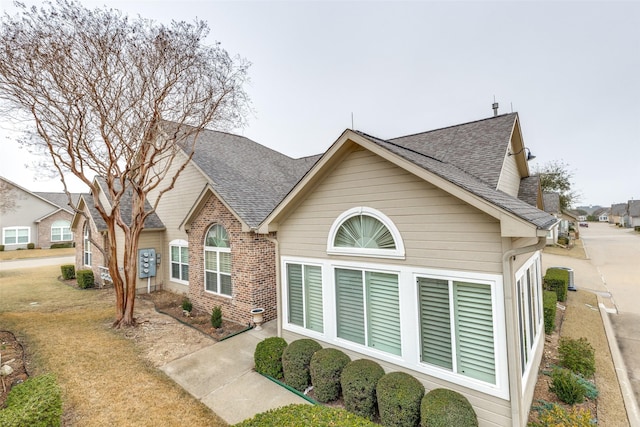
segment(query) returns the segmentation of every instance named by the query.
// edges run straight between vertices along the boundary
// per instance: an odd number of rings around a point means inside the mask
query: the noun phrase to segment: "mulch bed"
[[[17,339],[14,334],[8,331],[0,331],[0,364],[10,366],[14,372],[6,376],[0,376],[0,409],[4,405],[8,393],[12,387],[25,381],[29,376],[26,367],[28,363],[25,359],[25,352],[23,347]]]

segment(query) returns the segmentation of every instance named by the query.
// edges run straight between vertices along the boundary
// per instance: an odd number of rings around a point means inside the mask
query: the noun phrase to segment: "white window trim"
[[[89,238],[89,225],[85,223],[83,235],[83,265],[88,267],[92,267],[92,257],[91,242]],[[88,258],[89,264],[84,263]],[[88,253],[88,257],[86,256]]]
[[[220,271],[220,252],[231,253],[231,248],[212,246],[206,246],[206,238],[210,229],[216,225],[220,225],[225,231],[228,237],[230,237],[226,228],[221,224],[212,224],[207,230],[204,237],[204,247],[202,255],[203,267],[203,287],[205,292],[209,294],[231,299],[233,298],[233,293],[234,289],[233,284],[233,276],[232,271],[229,275],[231,280],[231,295],[224,294],[219,292],[221,284],[220,279],[221,272]],[[207,277],[206,279],[207,272],[214,272],[214,271],[206,269],[206,251],[215,252],[216,254],[216,261],[218,270],[215,272],[217,276],[217,291],[214,291],[207,289]],[[233,268],[233,260],[232,262],[232,270]]]
[[[288,293],[285,276],[281,279],[283,329],[298,334],[371,357],[485,393],[505,400],[509,400],[509,392],[505,316],[503,294],[503,277],[499,275],[448,270],[427,269],[418,267],[362,262],[282,256],[280,261],[281,271],[285,271],[287,262],[322,266],[323,288],[323,309],[324,333],[319,333],[288,323]],[[491,285],[492,292],[495,363],[496,384],[491,384],[420,362],[419,303],[417,299],[417,287],[416,282],[418,277],[429,277],[442,279]],[[401,335],[401,356],[394,355],[336,337],[337,335],[335,281],[334,268],[350,268],[399,274],[399,291]]]
[[[186,247],[188,251],[188,241],[181,239],[172,240],[169,244],[169,262],[168,264],[170,281],[186,285],[189,285],[189,281],[173,277],[172,274],[172,263],[175,263],[171,259],[172,251],[172,247],[182,248]],[[188,258],[186,263],[182,262],[177,263],[181,266],[185,265],[189,266]],[[181,274],[182,276],[182,269]]]
[[[70,222],[65,220],[58,220],[53,223],[51,227],[51,232],[50,241],[53,242],[65,242],[72,241],[73,239],[73,234],[70,227]],[[60,235],[61,239],[59,240],[54,240],[53,233],[54,235],[54,229],[56,229],[60,231]],[[64,239],[64,232],[65,228],[69,230],[70,239]],[[64,222],[68,225],[64,226],[56,226],[55,224],[59,222]]]
[[[3,230],[3,245],[7,246],[14,245],[26,245],[31,242],[31,227],[25,226],[15,226],[11,227],[4,227]],[[16,234],[16,243],[6,243],[6,231],[10,231],[8,230],[15,230]],[[19,230],[23,230],[26,229],[27,231],[27,242],[23,243],[18,242],[18,234]]]
[[[538,323],[537,328],[537,335],[535,336],[530,348],[526,350],[529,354],[525,369],[522,374],[522,390],[524,391],[529,383],[532,379],[532,375],[537,375],[537,365],[534,369],[532,356],[536,354],[540,345],[543,345],[544,335],[544,317],[542,311],[542,284],[540,251],[533,255],[516,271],[514,284],[523,279],[526,273],[531,267],[533,276],[533,280],[536,281],[537,293],[534,310],[535,316]],[[528,316],[525,311],[524,318],[527,328],[524,333],[528,333]],[[521,346],[520,331],[518,326],[517,339],[518,346]],[[520,359],[520,348],[518,348],[518,359]],[[518,300],[517,306],[519,311],[519,296],[517,294]],[[519,316],[519,312],[515,313]]]
[[[375,209],[368,207],[355,207],[344,212],[335,219],[329,231],[327,243],[327,254],[332,255],[344,255],[396,259],[405,259],[405,250],[403,241],[400,232],[391,220],[381,212]],[[343,223],[350,218],[358,215],[365,215],[370,216],[380,221],[390,232],[394,240],[396,247],[395,249],[350,248],[348,247],[336,247],[334,244],[336,234]]]

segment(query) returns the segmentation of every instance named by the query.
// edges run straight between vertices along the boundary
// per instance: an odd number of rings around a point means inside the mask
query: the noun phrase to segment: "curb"
[[[629,379],[625,364],[620,352],[606,307],[605,307],[602,296],[596,293],[599,309],[601,316],[614,366],[618,380],[627,414],[628,421],[631,427],[640,427],[640,412]]]

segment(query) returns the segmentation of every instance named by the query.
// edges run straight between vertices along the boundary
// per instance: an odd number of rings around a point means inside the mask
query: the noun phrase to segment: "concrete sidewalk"
[[[276,336],[276,322],[272,321],[263,326],[261,332],[253,329],[220,342],[215,343],[196,352],[171,362],[161,368],[166,374],[187,391],[206,405],[229,424],[237,423],[267,410],[295,403],[309,403],[305,399],[264,377],[254,371],[254,352],[258,343],[267,337]]]

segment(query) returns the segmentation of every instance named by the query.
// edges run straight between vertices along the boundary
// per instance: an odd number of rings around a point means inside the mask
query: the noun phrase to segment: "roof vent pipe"
[[[498,114],[498,108],[499,104],[496,102],[495,101],[492,105],[492,108],[494,112],[494,116],[495,118]]]

